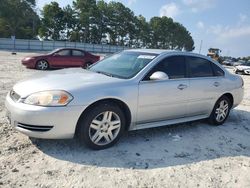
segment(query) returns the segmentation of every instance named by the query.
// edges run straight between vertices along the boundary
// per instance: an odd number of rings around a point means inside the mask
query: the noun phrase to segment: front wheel
[[[39,60],[36,64],[36,69],[39,70],[45,70],[49,69],[49,63],[45,60]]]
[[[229,114],[231,106],[230,100],[226,96],[222,96],[216,103],[212,112],[209,118],[209,122],[214,125],[219,125],[223,124],[226,120]]]
[[[78,124],[78,136],[81,142],[85,143],[88,147],[92,149],[99,150],[107,148],[113,146],[119,139],[124,131],[125,127],[125,118],[123,113],[120,108],[116,105],[111,103],[101,103],[91,109],[84,115],[81,118]]]

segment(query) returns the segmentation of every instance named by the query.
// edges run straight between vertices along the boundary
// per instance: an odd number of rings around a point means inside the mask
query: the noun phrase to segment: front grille
[[[21,96],[17,94],[14,90],[11,90],[10,92],[10,96],[12,100],[16,102],[17,101],[19,100]]]
[[[52,126],[45,126],[31,125],[21,123],[17,123],[17,127],[19,127],[27,130],[41,132],[45,132],[50,130],[54,127]]]

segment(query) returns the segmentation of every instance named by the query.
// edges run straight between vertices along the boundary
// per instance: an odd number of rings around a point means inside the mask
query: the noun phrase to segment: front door
[[[138,124],[173,119],[185,117],[187,112],[188,98],[187,94],[189,90],[189,79],[187,78],[187,74],[185,60],[184,56],[172,56],[166,58],[157,64],[139,84],[139,92],[138,107],[137,120]],[[160,71],[166,73],[170,79],[162,80],[150,80],[150,76],[156,71]]]
[[[53,66],[54,67],[67,67],[70,63],[71,54],[71,50],[69,49],[63,49],[65,50],[61,50],[53,54],[51,58],[50,62]]]

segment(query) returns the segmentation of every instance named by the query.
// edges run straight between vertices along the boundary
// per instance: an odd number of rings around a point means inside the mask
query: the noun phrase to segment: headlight
[[[26,57],[25,60],[27,61],[35,59],[34,57]]]
[[[64,106],[68,104],[73,98],[70,94],[64,91],[42,91],[44,92],[40,92],[34,93],[30,95],[25,99],[24,99],[23,103],[32,105],[43,106]]]

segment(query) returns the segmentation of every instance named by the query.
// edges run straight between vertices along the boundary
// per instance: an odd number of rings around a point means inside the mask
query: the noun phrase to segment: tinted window
[[[76,50],[72,50],[72,55],[75,56],[84,56],[84,53],[82,51]]]
[[[220,67],[213,63],[212,64],[211,62],[214,73],[215,76],[224,76],[224,72]]]
[[[59,55],[62,56],[69,56],[70,54],[70,50],[62,50],[56,53]]]
[[[171,79],[185,78],[186,76],[186,69],[185,58],[182,56],[173,56],[165,59],[156,65],[150,72],[146,77],[144,80],[149,80],[149,78],[154,72],[159,71],[165,72],[169,77]]]
[[[211,64],[211,62],[205,59],[196,57],[188,57],[187,56],[186,61],[189,65],[190,73],[190,77],[209,77],[213,76],[213,72]]]

